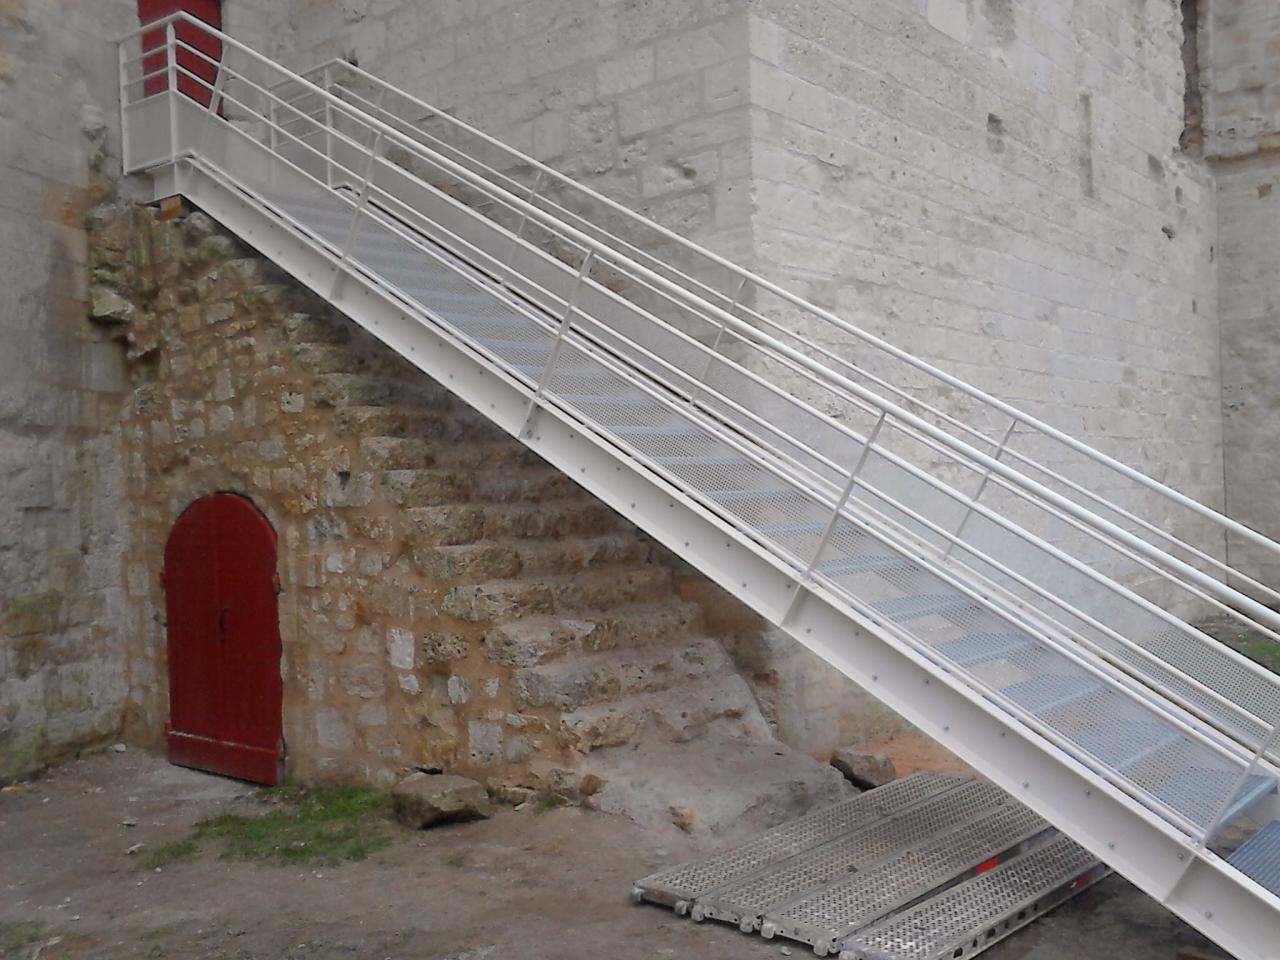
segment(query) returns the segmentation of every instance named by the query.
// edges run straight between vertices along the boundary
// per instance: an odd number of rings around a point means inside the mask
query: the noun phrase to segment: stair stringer
[[[811,581],[797,584],[795,575],[721,520],[551,405],[531,404],[531,390],[492,368],[435,318],[375,285],[269,211],[223,172],[192,159],[153,169],[156,198],[182,194],[426,373],[763,617],[800,642],[1092,852],[1161,903],[1238,956],[1264,960],[1280,939],[1280,899],[1229,866],[1066,752],[922,654],[909,639]]]

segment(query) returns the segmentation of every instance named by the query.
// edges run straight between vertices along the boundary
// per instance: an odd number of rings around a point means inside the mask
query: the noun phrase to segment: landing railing
[[[236,185],[334,258],[410,306],[416,295],[361,258],[362,230],[374,221],[424,259],[458,269],[445,250],[469,263],[473,282],[496,284],[510,304],[535,312],[557,345],[540,369],[516,369],[478,343],[472,346],[530,390],[530,420],[538,404],[555,404],[626,449],[570,399],[549,390],[561,345],[570,334],[598,345],[605,363],[683,418],[711,431],[773,478],[778,490],[716,491],[705,477],[629,450],[656,476],[704,505],[808,583],[838,596],[923,656],[930,655],[908,632],[880,617],[829,571],[836,528],[855,523],[1010,624],[1029,631],[1078,667],[1218,756],[1238,777],[1213,816],[1189,819],[1157,801],[973,675],[962,679],[1086,766],[1205,844],[1253,771],[1270,765],[1280,721],[1280,686],[1273,675],[1216,642],[1184,619],[1213,609],[1272,639],[1280,639],[1280,617],[1232,581],[1270,602],[1280,595],[1217,558],[1218,538],[1236,536],[1278,554],[1277,543],[710,252],[347,64],[329,63],[305,77],[291,73],[231,38],[181,13],[149,25],[120,44],[125,172],[187,160],[221,177],[234,168]],[[795,493],[829,517],[811,536],[795,537],[763,523],[760,500],[776,492]],[[290,211],[281,196],[312,190],[350,219],[336,239]],[[1141,517],[1139,505],[1151,496],[1193,518],[1200,546]],[[1066,454],[1101,471],[1084,480],[1069,478]],[[222,44],[221,61],[185,33],[196,29]],[[745,506],[728,493],[758,495]]]

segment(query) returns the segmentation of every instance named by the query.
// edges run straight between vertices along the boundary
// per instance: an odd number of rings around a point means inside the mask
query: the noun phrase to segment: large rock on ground
[[[845,748],[838,751],[832,756],[831,765],[841,772],[848,780],[861,789],[869,789],[881,786],[896,779],[896,771],[891,760],[884,753],[869,753],[849,748]]]
[[[396,818],[406,826],[416,829],[426,828],[442,822],[455,822],[489,817],[491,810],[489,798],[484,787],[476,781],[453,775],[431,775],[419,772],[406,777],[392,789],[391,798]]]

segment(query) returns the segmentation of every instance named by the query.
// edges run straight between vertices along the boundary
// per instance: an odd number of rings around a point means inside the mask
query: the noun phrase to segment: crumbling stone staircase
[[[135,495],[143,512],[166,500],[174,514],[203,491],[230,488],[254,498],[295,548],[281,606],[297,606],[296,644],[286,635],[285,706],[291,763],[301,776],[390,776],[411,766],[459,770],[519,797],[521,789],[594,795],[601,806],[645,817],[713,828],[755,810],[755,823],[840,794],[844,784],[830,769],[776,742],[750,688],[719,639],[709,634],[701,607],[679,595],[670,558],[641,532],[431,379],[197,213],[169,221],[136,209],[97,220],[96,275],[115,296],[105,297],[136,359],[133,419],[155,420],[181,408],[184,422],[158,432],[126,431],[138,442]],[[751,765],[763,755],[769,762],[740,777],[726,757]],[[260,413],[243,418],[215,412],[237,402]],[[196,415],[222,420],[217,429],[190,429]],[[286,468],[243,461],[244,448]],[[654,785],[653,768],[685,772]],[[709,784],[704,771],[718,765],[729,775]],[[201,356],[192,372],[178,357]],[[144,540],[163,542],[163,528]]]
[[[376,488],[402,511],[404,545],[414,567],[442,592],[441,613],[481,632],[480,646],[487,660],[509,669],[510,698],[519,714],[550,715],[553,749],[532,760],[533,783],[571,794],[604,787],[609,808],[661,820],[665,809],[685,829],[697,822],[696,806],[718,826],[753,808],[761,821],[774,820],[777,811],[840,795],[839,778],[774,740],[754,695],[720,641],[706,632],[702,609],[678,594],[664,550],[565,476],[375,342],[352,350],[352,339],[364,335],[343,318],[324,315],[294,329],[295,351],[303,365],[317,374],[316,400],[334,408],[335,431],[355,438]],[[634,790],[609,788],[622,777],[633,787],[637,756],[620,771],[607,748],[625,746],[631,751],[658,749],[664,763],[696,768],[731,750],[742,764],[767,755],[769,762],[734,780],[740,796],[708,805],[694,802],[690,785],[663,782],[683,804],[634,797]],[[503,755],[473,727],[469,761],[480,766],[525,761],[524,746]],[[447,658],[464,652],[460,633],[429,636],[424,643],[431,656]],[[451,700],[467,698],[467,680],[455,677],[448,682]],[[687,759],[659,745],[696,742]]]

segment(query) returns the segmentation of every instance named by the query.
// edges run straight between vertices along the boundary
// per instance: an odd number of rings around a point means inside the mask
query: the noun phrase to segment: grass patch
[[[333,865],[344,862],[362,860],[391,843],[390,804],[385,792],[356,787],[311,790],[294,787],[264,789],[258,795],[259,802],[272,808],[263,813],[225,813],[197,823],[188,838],[157,847],[145,855],[142,862],[150,868],[193,857],[206,842],[221,845],[221,857],[298,866]]]
[[[535,804],[534,811],[537,814],[544,814],[559,807],[567,805],[568,801],[563,797],[554,793],[545,793],[539,796]]]
[[[142,851],[143,855],[141,861],[144,867],[151,869],[164,866],[194,857],[198,851],[198,844],[194,836],[190,836],[181,840],[163,844]]]
[[[10,923],[0,922],[0,958],[12,956],[17,957],[19,951],[32,946],[46,937],[44,926],[35,923],[19,921]]]
[[[388,819],[389,801],[385,793],[364,788],[348,787],[312,791],[287,787],[264,791],[264,798],[279,808],[260,815],[223,814],[197,824],[194,835],[197,839],[211,839],[223,842],[223,855],[234,859],[265,860],[283,864],[328,865],[364,859],[390,842]]]
[[[1216,639],[1257,663],[1274,672],[1280,673],[1280,644],[1256,632],[1242,629],[1236,621],[1215,621],[1201,624],[1201,629]]]

